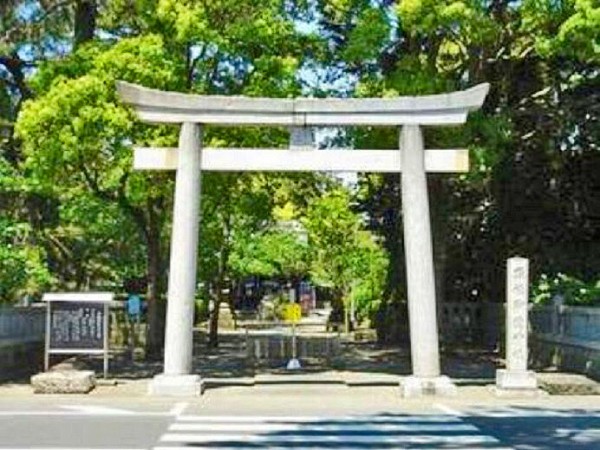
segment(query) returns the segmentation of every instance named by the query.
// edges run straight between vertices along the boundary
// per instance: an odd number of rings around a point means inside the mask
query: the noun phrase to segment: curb
[[[340,375],[322,376],[291,374],[287,375],[259,375],[252,377],[224,378],[203,378],[206,388],[233,387],[273,386],[277,385],[318,385],[356,387],[399,386],[401,376],[367,377],[356,377]]]

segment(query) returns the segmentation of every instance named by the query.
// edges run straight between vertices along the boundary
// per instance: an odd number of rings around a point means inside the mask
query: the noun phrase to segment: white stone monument
[[[496,393],[499,395],[515,393],[537,393],[537,381],[534,371],[527,371],[528,353],[528,308],[529,260],[525,258],[514,257],[507,260],[506,295],[506,368],[497,370],[496,377]]]
[[[168,297],[164,374],[157,376],[150,386],[150,393],[161,395],[195,395],[201,392],[201,379],[191,373],[193,310],[196,268],[200,191],[200,171],[345,171],[402,173],[402,204],[403,208],[413,375],[402,382],[402,393],[407,396],[454,393],[454,387],[448,378],[441,376],[440,371],[430,219],[426,178],[426,172],[463,172],[468,170],[468,151],[463,149],[424,149],[422,126],[449,126],[463,124],[469,112],[480,108],[489,90],[489,84],[482,84],[467,90],[445,94],[412,97],[343,99],[320,99],[310,98],[282,99],[212,96],[204,96],[154,90],[118,81],[117,86],[121,100],[135,109],[140,120],[152,123],[173,123],[182,125],[179,148],[136,148],[134,156],[134,168],[142,170],[177,170]],[[251,125],[289,127],[291,136],[289,149],[231,149],[201,148],[201,127],[205,124],[244,126]],[[315,148],[312,127],[327,127],[332,126],[398,126],[400,138],[400,148],[393,150],[319,150]]]

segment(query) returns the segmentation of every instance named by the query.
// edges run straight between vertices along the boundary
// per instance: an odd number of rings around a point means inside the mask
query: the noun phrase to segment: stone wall
[[[457,345],[462,346],[470,346],[493,351],[503,345],[504,335],[503,337],[504,304],[487,302],[459,302],[455,303],[443,302],[438,306],[438,323],[441,343],[447,348],[451,348]]]
[[[529,340],[529,357],[532,368],[538,369],[554,367],[560,370],[585,374],[600,381],[600,308],[560,306],[535,306],[529,310],[530,333]],[[505,344],[504,303],[464,303],[442,303],[438,311],[438,322],[440,330],[440,338],[444,349],[449,350],[457,346],[469,345],[489,350],[499,350],[503,353]]]
[[[46,308],[42,307],[0,307],[0,380],[8,378],[18,373],[32,373],[39,370],[43,365]]]
[[[600,381],[600,308],[561,306],[532,307],[529,315],[531,328],[530,353],[534,367],[555,367],[561,370],[572,371],[585,374]]]

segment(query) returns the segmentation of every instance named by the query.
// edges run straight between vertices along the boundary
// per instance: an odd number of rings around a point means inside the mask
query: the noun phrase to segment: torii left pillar
[[[165,342],[164,372],[153,379],[149,386],[149,393],[156,395],[189,396],[200,395],[202,391],[202,381],[199,375],[192,374],[194,302],[196,286],[196,276],[201,180],[201,126],[193,123],[182,123],[180,134],[174,203],[173,226],[172,230]]]

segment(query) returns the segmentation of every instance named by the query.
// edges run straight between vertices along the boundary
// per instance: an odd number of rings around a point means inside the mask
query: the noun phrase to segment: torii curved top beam
[[[388,98],[362,98],[340,99],[301,98],[291,99],[246,97],[240,96],[206,96],[156,90],[125,82],[119,81],[117,87],[121,100],[135,109],[140,119],[147,122],[160,123],[181,123],[185,122],[228,125],[274,125],[300,127],[305,126],[337,126],[360,125],[383,126],[412,124],[417,125],[448,125],[465,123],[468,112],[480,108],[489,90],[489,83],[483,83],[469,89],[445,94]]]

